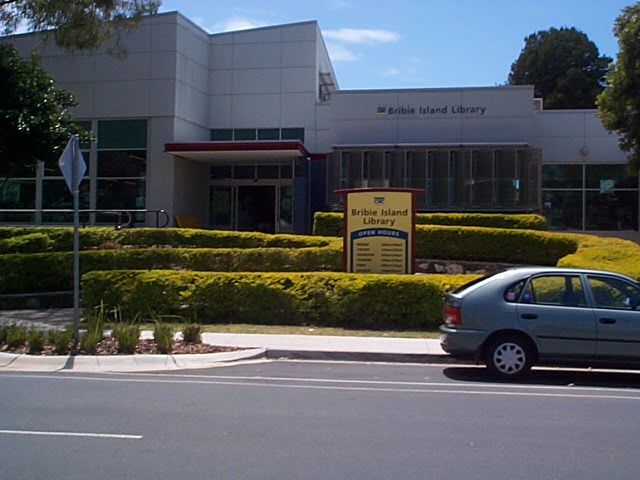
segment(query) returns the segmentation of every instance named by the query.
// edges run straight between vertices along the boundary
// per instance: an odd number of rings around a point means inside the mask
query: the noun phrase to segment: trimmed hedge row
[[[192,249],[165,248],[157,249],[129,249],[80,251],[80,264],[81,274],[97,270],[155,270],[160,269],[229,272],[253,272],[258,271],[287,272],[333,271],[338,272],[342,270],[342,249],[334,247],[302,248]],[[73,254],[69,252],[53,252],[27,255],[22,254],[0,255],[0,292],[7,294],[68,291],[73,289]]]
[[[82,249],[91,249],[111,244],[145,246],[167,246],[189,248],[285,248],[324,247],[334,243],[336,239],[309,236],[281,234],[275,235],[256,232],[245,232],[174,228],[138,228],[117,230],[105,227],[90,227],[79,229],[80,245]],[[0,253],[31,253],[47,251],[73,251],[73,229],[69,227],[0,227]]]
[[[94,250],[81,251],[80,272],[110,269],[179,269],[199,271],[342,271],[342,246],[340,240],[313,238],[319,242],[331,245],[314,248],[285,248],[281,247],[241,248],[145,248]],[[576,236],[544,232],[472,227],[451,227],[418,225],[416,229],[416,258],[497,262],[503,263],[555,265],[559,259],[578,250],[578,240]],[[6,294],[29,293],[71,290],[73,282],[73,262],[71,252],[53,252],[47,253],[17,254],[0,255],[0,292]],[[199,244],[211,243],[216,240],[220,243],[228,243],[228,232],[205,232],[213,235],[194,236]],[[43,237],[39,231],[31,234],[12,237],[21,241],[30,236],[33,246],[48,242],[53,237]],[[294,243],[290,236],[276,236],[265,243]],[[253,240],[269,235],[243,236],[246,246]],[[140,232],[147,241],[157,229],[152,232]],[[99,230],[91,239],[104,238]],[[312,237],[301,237],[301,243]],[[128,240],[134,240],[133,235],[128,235]]]
[[[416,225],[416,258],[452,260],[481,261],[536,265],[556,265],[560,258],[578,251],[579,241],[575,236],[562,234],[529,230],[497,229],[476,227],[456,227]]]
[[[575,235],[580,245],[576,252],[560,259],[557,266],[585,268],[595,268],[614,271],[625,274],[633,278],[640,280],[640,245],[631,241],[615,238],[606,238],[594,237],[586,235]]]
[[[464,213],[416,213],[416,225],[472,226],[491,228],[536,230],[547,231],[547,222],[543,216],[535,214],[486,214]],[[335,212],[317,212],[314,216],[313,234],[321,236],[343,236],[343,214]]]
[[[441,323],[441,300],[445,290],[459,285],[475,277],[467,275],[367,275],[328,273],[229,273],[157,271],[130,271],[94,271],[82,276],[83,303],[87,310],[102,303],[110,308],[117,307],[127,318],[139,315],[182,315],[186,318],[195,315],[202,323],[237,323],[326,326],[358,329],[433,330]]]

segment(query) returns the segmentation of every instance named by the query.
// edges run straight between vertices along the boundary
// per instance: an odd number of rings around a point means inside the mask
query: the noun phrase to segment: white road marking
[[[143,439],[142,435],[111,434],[103,433],[70,432],[48,431],[38,431],[16,430],[0,430],[0,434],[24,435],[47,436],[77,437],[101,438],[116,439]]]
[[[155,374],[151,377],[141,374],[128,375],[133,378],[125,378],[119,374],[113,375],[105,376],[70,375],[66,376],[39,375],[19,376],[23,378],[41,378],[53,380],[87,380],[101,382],[112,382],[189,385],[219,385],[245,387],[279,388],[319,390],[376,392],[468,395],[538,397],[631,400],[640,401],[640,394],[639,390],[590,387],[530,385],[484,384],[475,383],[463,384],[452,384],[441,382],[397,382],[358,380],[320,379],[248,376],[207,376],[187,375],[181,376],[176,374],[164,375]],[[0,375],[1,377],[11,376],[15,378],[17,375]],[[312,384],[317,382],[327,383],[325,385]],[[297,386],[291,382],[299,382]]]

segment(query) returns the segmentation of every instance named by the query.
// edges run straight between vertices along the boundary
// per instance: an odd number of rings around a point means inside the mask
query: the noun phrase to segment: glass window
[[[602,191],[610,190],[616,188],[627,188],[638,189],[638,177],[629,175],[628,169],[626,164],[611,164],[607,165],[585,165],[586,188],[590,188],[598,189]]]
[[[597,308],[606,308],[630,310],[638,310],[640,303],[640,289],[636,286],[620,279],[602,276],[589,276],[588,280]]]
[[[583,191],[542,191],[543,200],[542,209],[551,230],[563,230],[567,229],[574,230],[583,230]]]
[[[2,184],[0,192],[0,208],[5,209],[35,209],[35,183],[35,179],[11,179],[6,181],[0,180]]]
[[[244,165],[242,166],[234,166],[234,179],[256,179],[256,171],[254,165]]]
[[[210,132],[210,141],[233,141],[233,129],[212,129]]]
[[[258,129],[258,140],[279,140],[280,133],[279,129],[275,128],[271,129]]]
[[[232,179],[232,166],[220,166],[214,165],[210,167],[210,179]]]
[[[279,175],[279,165],[257,165],[257,179],[278,179]]]
[[[469,186],[472,190],[470,195],[471,201],[474,205],[491,205],[493,201],[493,151],[474,151],[472,154],[472,181]]]
[[[137,150],[133,151],[130,150],[126,151],[98,151],[98,177],[142,177],[146,176],[146,150]]]
[[[449,190],[450,186],[449,157],[447,151],[431,151],[428,156],[429,164],[429,175],[431,183],[431,203],[434,205],[448,205],[450,198]]]
[[[256,129],[234,129],[233,133],[234,141],[251,141],[256,140]]]
[[[101,209],[121,209],[125,210],[130,209],[145,209],[145,194],[146,184],[144,180],[125,180],[103,179],[98,179],[97,184],[98,195],[96,208]]]
[[[537,276],[531,279],[521,299],[521,303],[530,303],[567,306],[576,307],[582,307],[586,306],[586,302],[584,293],[579,276],[560,275]]]
[[[281,128],[281,140],[299,140],[304,143],[304,128]]]
[[[293,169],[292,165],[288,164],[289,165],[281,165],[280,170],[280,175],[282,179],[289,179],[293,178]]]
[[[146,120],[120,120],[116,121],[98,121],[98,149],[121,148],[138,148],[145,149],[147,146],[147,124]]]
[[[582,165],[542,165],[542,188],[582,188],[583,184],[582,175]]]
[[[625,230],[638,230],[638,191],[610,191],[603,193],[596,191],[587,191],[585,200],[586,204],[585,213],[585,228],[588,230],[614,231]]]

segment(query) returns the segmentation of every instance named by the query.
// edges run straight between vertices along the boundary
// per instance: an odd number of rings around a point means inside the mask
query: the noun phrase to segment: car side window
[[[580,277],[576,275],[543,275],[532,278],[529,282],[520,301],[523,303],[530,303],[574,307],[586,307],[586,300]]]
[[[620,279],[603,276],[594,276],[588,276],[588,280],[597,308],[604,308],[630,310],[638,310],[640,302],[640,290],[638,287]]]

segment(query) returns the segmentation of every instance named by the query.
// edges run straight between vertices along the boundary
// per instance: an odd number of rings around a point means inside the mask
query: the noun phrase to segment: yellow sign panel
[[[412,273],[413,233],[413,193],[409,191],[394,191],[374,190],[372,191],[354,191],[346,193],[345,212],[345,239],[347,271],[358,273]]]

